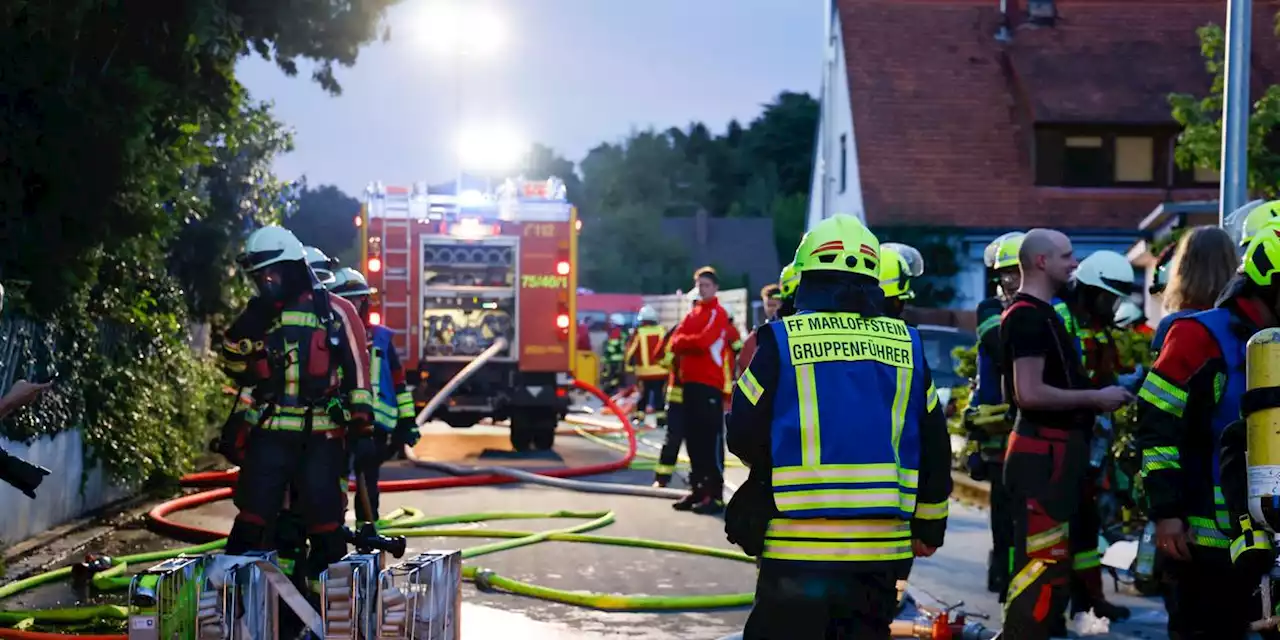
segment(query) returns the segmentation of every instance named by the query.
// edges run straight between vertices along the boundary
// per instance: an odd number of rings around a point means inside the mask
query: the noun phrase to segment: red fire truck
[[[456,428],[467,428],[486,418],[510,421],[511,441],[515,450],[551,449],[557,424],[567,410],[569,381],[575,357],[578,222],[575,209],[565,199],[563,182],[553,178],[541,181],[510,180],[491,192],[453,188],[448,194],[433,193],[422,182],[412,187],[395,187],[374,183],[367,191],[360,222],[365,240],[365,272],[376,290],[370,319],[395,330],[395,346],[415,388],[413,393],[420,407],[461,370],[503,337],[509,345],[462,384],[432,416]]]

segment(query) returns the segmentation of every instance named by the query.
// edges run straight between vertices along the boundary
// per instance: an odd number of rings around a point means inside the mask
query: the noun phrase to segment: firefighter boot
[[[1130,617],[1130,610],[1126,607],[1114,604],[1106,600],[1103,588],[1100,568],[1093,568],[1078,572],[1072,576],[1071,585],[1071,617],[1073,618],[1078,614],[1092,610],[1094,616],[1108,619],[1113,622],[1123,621]]]
[[[673,504],[672,508],[678,511],[692,511],[696,505],[703,501],[703,491],[700,483],[696,483],[691,485],[690,493],[679,501]]]
[[[716,486],[712,487],[708,487],[702,493],[702,497],[698,502],[694,504],[691,510],[695,513],[703,515],[716,515],[724,512],[725,506],[723,499],[723,487]]]

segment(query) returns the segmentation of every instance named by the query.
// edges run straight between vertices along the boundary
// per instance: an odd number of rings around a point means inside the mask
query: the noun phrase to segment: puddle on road
[[[483,606],[469,604],[464,602],[462,606],[462,640],[489,640],[493,638],[520,638],[524,640],[607,640],[616,637],[581,633],[562,625],[539,622],[518,614]]]

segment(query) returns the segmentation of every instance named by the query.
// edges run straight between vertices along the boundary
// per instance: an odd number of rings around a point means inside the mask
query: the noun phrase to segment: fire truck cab
[[[394,344],[414,388],[414,397],[420,408],[454,376],[503,337],[508,344],[466,380],[432,416],[456,428],[468,428],[485,418],[510,421],[511,445],[518,451],[552,448],[557,423],[566,414],[577,328],[575,318],[578,220],[559,179],[535,181],[509,180],[491,191],[427,187],[423,182],[409,188],[371,184],[361,213],[367,278],[375,289],[370,317],[395,331]]]

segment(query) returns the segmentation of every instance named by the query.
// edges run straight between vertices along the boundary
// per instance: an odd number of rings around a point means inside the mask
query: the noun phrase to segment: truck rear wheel
[[[554,410],[542,409],[527,409],[514,412],[511,417],[510,440],[514,450],[520,452],[535,450],[551,450],[554,444],[555,432],[559,422],[557,414]]]

